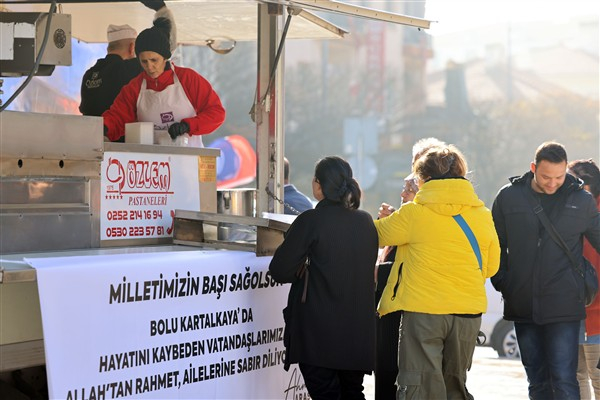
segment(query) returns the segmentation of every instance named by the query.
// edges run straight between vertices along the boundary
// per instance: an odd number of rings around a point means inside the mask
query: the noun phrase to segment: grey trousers
[[[399,370],[397,381],[397,400],[413,399],[442,400],[463,400],[472,398],[466,389],[466,374],[471,365],[472,359],[481,322],[481,317],[468,318],[451,315],[439,315],[409,312],[404,311],[400,325],[399,354],[398,364]]]

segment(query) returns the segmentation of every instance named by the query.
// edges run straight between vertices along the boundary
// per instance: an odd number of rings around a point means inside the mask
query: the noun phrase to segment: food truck
[[[216,184],[216,160],[220,150],[130,142],[116,143],[104,142],[101,117],[0,111],[0,390],[16,395],[26,379],[45,381],[49,398],[84,399],[111,398],[309,398],[298,369],[283,370],[283,320],[281,311],[286,301],[288,287],[274,282],[268,274],[269,257],[282,239],[290,221],[276,216],[283,211],[276,198],[283,198],[283,44],[289,38],[342,39],[347,32],[315,14],[313,10],[329,11],[428,29],[430,21],[330,0],[296,1],[234,1],[184,0],[166,2],[176,18],[179,43],[212,46],[217,38],[257,41],[258,61],[253,116],[256,125],[257,189],[239,191],[243,214],[222,211]],[[130,24],[140,31],[149,24],[151,12],[138,2],[64,1],[56,7],[55,1],[4,1],[0,10],[1,49],[0,76],[50,75],[55,67],[71,64],[71,37],[87,42],[103,42],[107,24]],[[244,232],[243,240],[226,234],[229,229]]]

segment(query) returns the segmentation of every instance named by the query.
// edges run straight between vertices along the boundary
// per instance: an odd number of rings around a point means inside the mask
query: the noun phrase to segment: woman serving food
[[[154,122],[154,130],[167,130],[173,140],[182,135],[188,134],[190,137],[188,146],[203,147],[201,136],[215,131],[225,120],[225,111],[218,96],[208,81],[192,69],[176,66],[169,61],[171,54],[169,39],[171,22],[163,17],[154,21],[153,26],[141,32],[136,39],[135,50],[143,71],[123,88],[110,108],[102,114],[104,121],[104,133],[110,141],[124,141],[125,124],[135,122]]]

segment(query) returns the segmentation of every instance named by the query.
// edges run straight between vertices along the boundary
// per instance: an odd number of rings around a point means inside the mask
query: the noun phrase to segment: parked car
[[[501,294],[494,289],[489,279],[486,282],[486,290],[488,301],[488,307],[487,312],[483,314],[481,326],[480,330],[486,335],[486,341],[483,345],[492,347],[497,352],[500,357],[519,359],[520,354],[513,323],[514,322],[503,320],[503,307]]]

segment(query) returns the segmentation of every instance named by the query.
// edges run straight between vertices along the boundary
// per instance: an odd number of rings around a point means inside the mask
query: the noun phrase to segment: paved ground
[[[493,400],[518,400],[527,399],[527,382],[523,366],[519,360],[512,360],[499,358],[494,350],[489,347],[477,347],[474,355],[472,368],[467,377],[467,387],[476,399]],[[365,389],[366,399],[370,400],[374,399],[373,375],[365,377]]]

